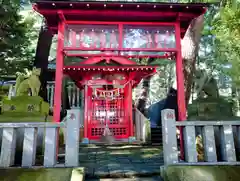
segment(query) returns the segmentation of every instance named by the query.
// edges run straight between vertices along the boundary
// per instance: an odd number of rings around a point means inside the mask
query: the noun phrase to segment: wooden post
[[[84,87],[84,134],[83,143],[89,144],[87,143],[89,143],[88,136],[88,125],[89,115],[88,117],[89,111],[89,106],[90,102],[87,101],[90,101],[89,95],[88,93],[89,89],[88,91],[88,87],[86,84]]]
[[[186,119],[186,108],[185,97],[184,80],[183,69],[183,65],[181,49],[181,36],[180,25],[178,22],[175,27],[176,37],[176,46],[177,50],[176,61],[176,70],[177,88],[177,95],[178,101],[177,99],[178,107],[178,114],[179,120],[176,121],[185,121]]]
[[[62,87],[63,70],[64,60],[63,54],[64,40],[64,22],[62,21],[60,21],[58,25],[58,36],[57,53],[56,62],[55,81],[54,100],[54,109],[53,116],[54,122],[60,122],[61,101]]]
[[[177,97],[178,115],[178,120],[176,121],[185,121],[186,119],[186,111],[185,92],[184,84],[183,65],[182,57],[181,44],[181,33],[180,24],[178,21],[175,26],[176,45],[177,50],[176,57],[176,70],[177,88]],[[180,145],[181,159],[184,159],[184,147],[183,134],[183,130],[184,129],[180,128]]]
[[[131,80],[128,85],[128,102],[129,110],[128,108],[129,113],[128,111],[129,119],[129,133],[130,137],[133,137],[134,135],[133,131],[134,131],[133,127],[133,123],[132,110],[133,106],[132,105],[132,87],[131,82],[132,84]]]

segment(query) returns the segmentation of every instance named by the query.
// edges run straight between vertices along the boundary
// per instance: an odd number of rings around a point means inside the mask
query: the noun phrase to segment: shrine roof
[[[185,3],[160,3],[138,2],[118,2],[86,1],[38,1],[32,6],[35,10],[44,16],[49,27],[56,30],[59,19],[58,13],[61,11],[66,21],[94,21],[117,22],[152,22],[150,23],[159,22],[166,22],[170,23],[173,22],[180,21],[181,29],[181,37],[183,37],[191,21],[195,18],[205,13],[206,9],[210,4],[202,3],[194,3],[189,4]]]
[[[150,71],[155,70],[157,66],[153,66],[137,65],[123,65],[119,66],[111,65],[106,66],[90,65],[84,65],[78,64],[80,65],[72,65],[64,66],[63,70],[66,71],[98,71],[100,70],[108,72],[115,71],[124,71],[128,72],[135,71]]]
[[[78,87],[82,88],[82,85],[80,81],[79,83],[79,79],[81,79],[87,75],[89,75],[89,72],[94,73],[114,74],[115,73],[134,73],[134,75],[132,78],[132,80],[134,80],[133,88],[137,86],[143,78],[148,77],[154,75],[157,71],[157,66],[153,66],[135,65],[131,65],[111,66],[105,66],[87,65],[83,65],[79,64],[76,66],[77,65],[71,66],[72,65],[66,66],[64,66],[63,70],[64,74],[68,75],[75,83]]]

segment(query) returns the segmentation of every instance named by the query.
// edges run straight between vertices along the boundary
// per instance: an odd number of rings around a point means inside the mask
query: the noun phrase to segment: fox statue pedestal
[[[17,77],[15,87],[15,91],[11,90],[11,92],[15,92],[17,95],[12,97],[12,94],[2,100],[2,106],[0,118],[0,123],[17,123],[21,122],[25,123],[42,122],[47,122],[49,113],[49,104],[43,100],[40,96],[38,96],[41,85],[39,78],[41,72],[41,68],[37,68],[33,67],[32,71],[25,70],[25,73],[17,73]],[[16,128],[17,135],[16,154],[16,162],[18,165],[21,160],[23,145],[24,132],[24,128]],[[37,145],[37,153],[41,153],[43,149],[44,128],[38,128]],[[0,130],[0,137],[2,137],[2,130]]]
[[[22,122],[26,123],[37,122],[47,122],[48,115],[49,111],[49,104],[45,102],[44,102],[42,98],[38,96],[17,96],[19,97],[14,97],[10,100],[7,99],[3,100],[2,110],[2,114],[0,116],[0,122],[3,123],[17,123]],[[20,159],[22,155],[23,144],[24,132],[24,128],[18,128],[16,129],[17,135],[16,150],[16,156],[17,164]],[[44,128],[38,128],[37,133],[38,131],[37,142],[37,154],[41,154],[41,153],[43,149]],[[2,129],[0,132],[0,138],[2,135]]]
[[[48,115],[49,111],[49,104],[43,101],[43,99],[39,96],[19,96],[15,97],[12,97],[10,100],[8,99],[3,100],[2,111],[2,115],[6,116],[9,115],[9,117],[22,117],[29,118],[29,117],[34,119],[35,117],[42,118],[42,121],[45,121]]]
[[[232,109],[232,103],[220,97],[216,98],[208,97],[206,98],[199,98],[193,101],[193,103],[188,106],[188,119],[189,121],[194,120],[199,120],[204,121],[215,120],[213,121],[220,120],[233,120],[234,117]]]

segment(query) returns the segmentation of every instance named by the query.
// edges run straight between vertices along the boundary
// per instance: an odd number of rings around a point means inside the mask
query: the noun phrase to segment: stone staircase
[[[162,127],[158,126],[160,127],[151,128],[151,139],[152,145],[158,145],[162,146]]]

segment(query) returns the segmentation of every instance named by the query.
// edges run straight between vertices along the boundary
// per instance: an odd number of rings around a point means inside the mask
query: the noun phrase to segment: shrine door
[[[125,101],[125,97],[124,88],[117,88],[110,90],[106,90],[102,88],[98,88],[88,87],[88,94],[89,99],[87,108],[88,120],[88,138],[94,140],[98,140],[103,134],[104,129],[105,129],[107,125],[115,139],[119,139],[128,138],[129,134],[129,123],[126,115],[125,106],[126,102]]]

